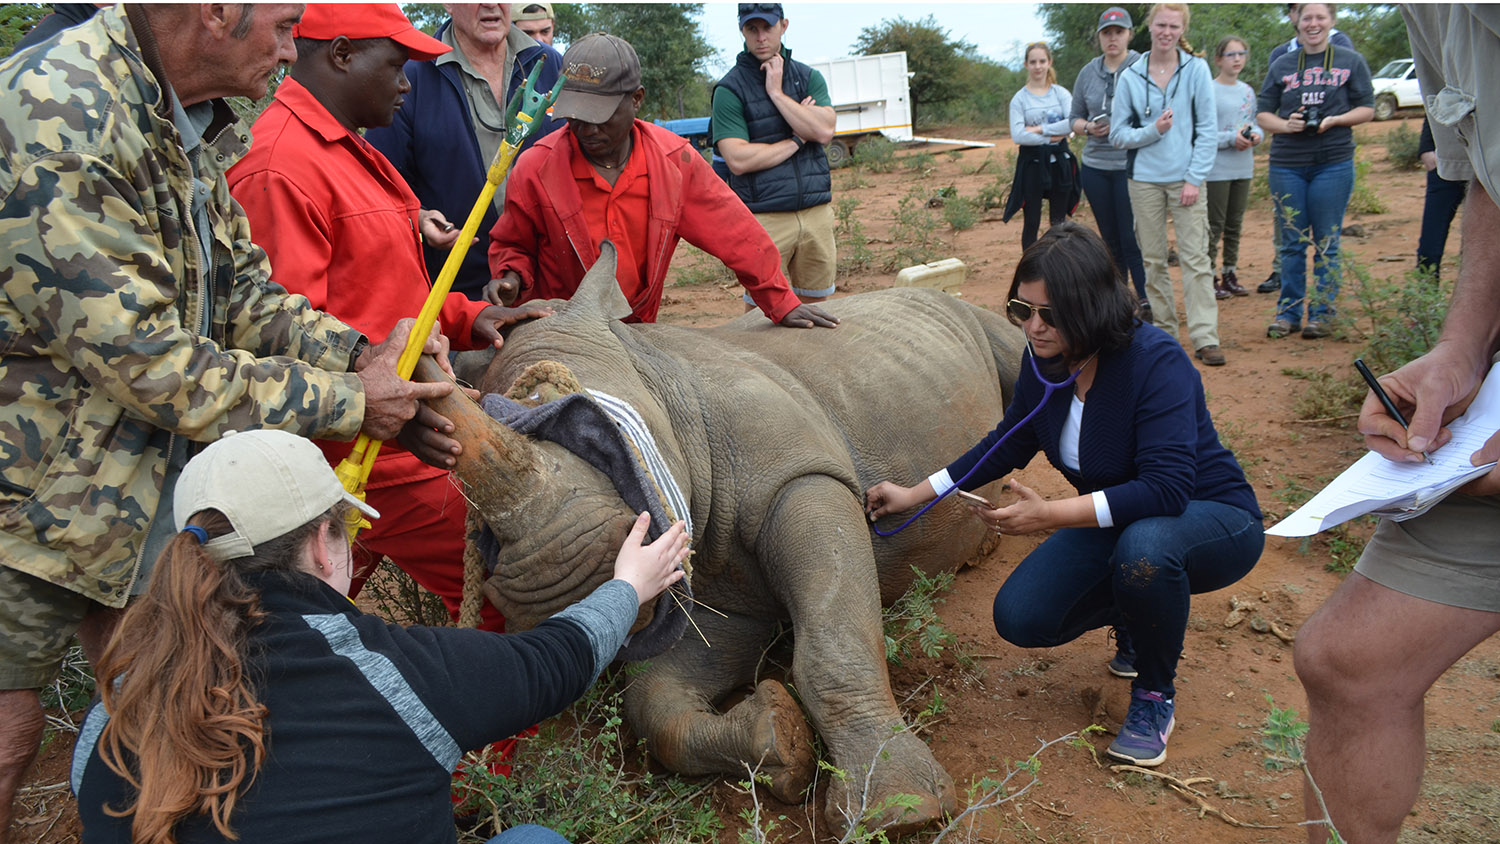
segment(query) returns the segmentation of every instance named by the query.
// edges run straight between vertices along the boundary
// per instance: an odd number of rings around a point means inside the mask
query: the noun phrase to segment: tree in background
[[[51,12],[50,6],[41,4],[2,4],[0,8],[0,58],[8,57],[13,51],[16,43],[40,20]]]
[[[879,24],[864,28],[850,49],[859,56],[906,51],[908,70],[911,74],[909,85],[914,122],[930,124],[937,107],[959,97],[961,93],[958,82],[963,56],[974,49],[969,43],[950,39],[947,30],[939,26],[932,15],[917,21],[910,21],[902,17],[882,20]]]
[[[906,51],[914,123],[923,126],[951,123],[988,124],[1005,120],[1009,99],[1024,82],[1024,74],[980,55],[973,44],[954,39],[930,16],[917,21],[901,18],[883,20],[878,24],[863,29],[851,50],[859,56]]]

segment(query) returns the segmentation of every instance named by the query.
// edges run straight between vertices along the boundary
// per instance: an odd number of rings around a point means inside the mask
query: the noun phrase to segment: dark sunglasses
[[[740,3],[738,6],[738,14],[743,15],[753,13],[773,13],[779,16],[781,15],[783,8],[782,4],[776,3]]]
[[[1037,314],[1045,325],[1056,327],[1050,306],[1044,306],[1034,305],[1021,299],[1011,298],[1007,305],[1007,311],[1009,318],[1017,324],[1028,322],[1033,313]]]

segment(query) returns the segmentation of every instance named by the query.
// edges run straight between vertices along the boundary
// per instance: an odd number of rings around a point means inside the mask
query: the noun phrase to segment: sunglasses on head
[[[782,4],[762,3],[740,3],[738,6],[738,14],[743,15],[753,13],[774,13],[780,15],[782,8]]]
[[[1028,322],[1033,313],[1037,314],[1044,324],[1055,327],[1051,306],[1033,304],[1017,298],[1011,298],[1007,305],[1007,312],[1010,318],[1018,324]]]

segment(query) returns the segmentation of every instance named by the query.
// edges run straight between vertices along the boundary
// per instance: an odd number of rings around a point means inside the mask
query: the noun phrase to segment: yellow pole
[[[544,57],[534,67],[523,88],[517,92],[517,108],[508,124],[506,136],[488,170],[484,185],[459,235],[425,301],[398,361],[397,372],[402,379],[410,378],[445,299],[498,187],[503,181],[522,143],[532,130],[538,117],[555,101],[564,81],[561,75],[551,93],[537,94],[534,85]],[[382,443],[362,433],[357,438],[351,451],[335,470],[344,488],[361,500],[365,500],[365,487]],[[348,525],[350,541],[371,522],[362,517]]]

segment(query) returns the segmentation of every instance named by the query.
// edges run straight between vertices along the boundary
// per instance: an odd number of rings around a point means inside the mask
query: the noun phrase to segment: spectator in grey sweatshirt
[[[1145,269],[1135,235],[1126,174],[1126,151],[1109,143],[1110,112],[1120,73],[1141,55],[1128,47],[1134,21],[1122,7],[1111,7],[1100,14],[1096,36],[1102,54],[1085,65],[1076,78],[1070,115],[1074,132],[1087,138],[1080,155],[1080,182],[1092,209],[1097,227],[1118,267],[1128,274],[1140,305],[1142,320],[1152,322],[1152,314],[1145,287]]]
[[[1212,268],[1208,255],[1208,228],[1205,201],[1200,201],[1200,191],[1214,163],[1217,136],[1215,129],[1216,108],[1208,63],[1190,52],[1184,38],[1191,14],[1185,3],[1157,3],[1147,17],[1152,44],[1150,52],[1121,73],[1111,114],[1110,140],[1113,145],[1127,150],[1127,176],[1137,238],[1146,268],[1146,288],[1156,324],[1175,337],[1178,324],[1173,287],[1167,266],[1167,226],[1169,215],[1175,230],[1189,338],[1199,361],[1208,366],[1222,366],[1227,360],[1219,345],[1217,304],[1213,291]]]
[[[1049,226],[1061,223],[1076,207],[1080,193],[1076,160],[1069,149],[1071,94],[1057,83],[1050,48],[1042,41],[1026,46],[1025,61],[1028,77],[1026,85],[1014,94],[1009,109],[1011,138],[1020,148],[1010,193],[1002,219],[1006,223],[1017,210],[1023,210],[1022,247],[1028,247],[1037,239],[1041,216],[1041,201],[1046,198],[1049,206]]]
[[[1210,261],[1216,263],[1221,234],[1223,239],[1222,274],[1215,274],[1215,297],[1220,300],[1236,296],[1247,296],[1249,291],[1239,283],[1237,276],[1240,237],[1254,166],[1253,149],[1265,136],[1256,122],[1257,103],[1255,90],[1238,78],[1248,59],[1248,45],[1244,40],[1232,35],[1221,39],[1214,52],[1214,62],[1219,72],[1213,87],[1217,105],[1217,156],[1207,181]]]

